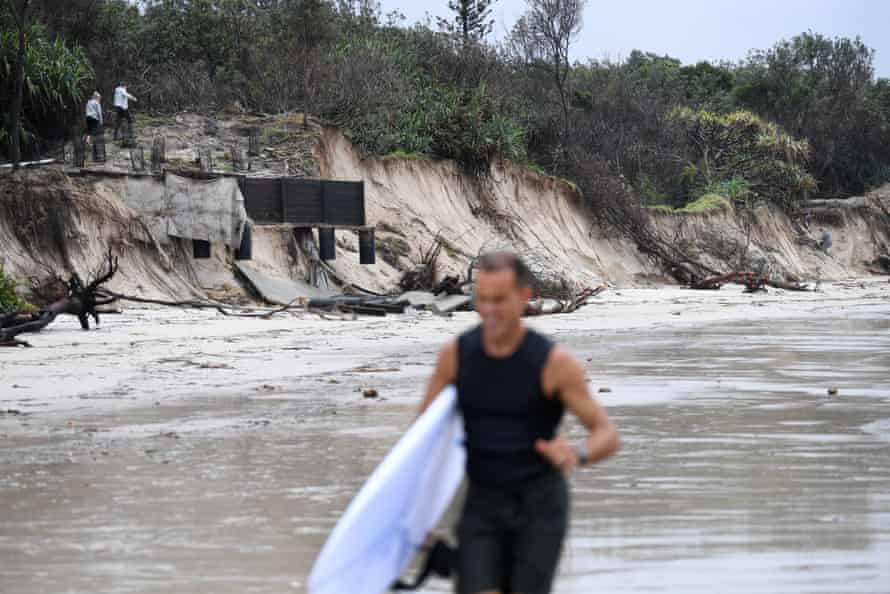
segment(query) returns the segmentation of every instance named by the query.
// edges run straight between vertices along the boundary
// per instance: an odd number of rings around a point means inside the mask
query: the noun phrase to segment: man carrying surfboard
[[[475,287],[475,305],[482,323],[446,345],[440,353],[420,411],[425,411],[447,384],[455,384],[466,435],[468,494],[458,526],[457,594],[549,594],[569,521],[569,495],[565,477],[578,467],[598,462],[612,455],[619,447],[618,432],[588,390],[582,365],[568,352],[524,325],[521,318],[532,293],[533,275],[517,255],[499,251],[479,258]],[[566,408],[589,430],[586,439],[574,444],[555,434]]]

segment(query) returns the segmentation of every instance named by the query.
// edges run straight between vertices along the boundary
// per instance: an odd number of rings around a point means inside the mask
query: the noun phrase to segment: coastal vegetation
[[[0,98],[4,106],[0,153],[13,158],[12,132],[18,135],[22,157],[34,157],[79,126],[83,100],[95,88],[106,95],[122,80],[139,99],[138,109],[154,118],[178,111],[257,113],[307,112],[341,128],[365,154],[452,159],[470,174],[486,177],[492,163],[504,160],[574,182],[592,207],[605,186],[636,204],[681,209],[713,194],[732,202],[770,201],[792,213],[804,197],[849,197],[890,180],[890,80],[875,77],[872,51],[862,39],[831,38],[809,31],[731,63],[684,64],[674,58],[638,50],[622,60],[568,61],[569,49],[583,24],[582,0],[528,0],[528,10],[499,42],[491,39],[491,1],[450,0],[451,19],[409,25],[399,13],[384,14],[374,0],[147,0],[137,3],[120,0],[70,0],[63,12],[46,0],[0,0]],[[22,109],[14,111],[18,58],[24,40]]]

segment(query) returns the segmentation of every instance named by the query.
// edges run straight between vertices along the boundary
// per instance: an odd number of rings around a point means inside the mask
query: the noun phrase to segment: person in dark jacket
[[[440,353],[421,408],[422,413],[445,386],[455,383],[466,434],[468,493],[458,526],[457,594],[547,594],[551,590],[569,520],[569,493],[566,477],[578,467],[596,463],[612,455],[619,447],[618,432],[589,391],[581,363],[564,349],[522,323],[522,316],[532,292],[533,275],[517,255],[502,251],[481,257],[475,284],[475,305],[482,323],[446,345]],[[556,433],[566,408],[589,430],[586,438],[574,444]]]

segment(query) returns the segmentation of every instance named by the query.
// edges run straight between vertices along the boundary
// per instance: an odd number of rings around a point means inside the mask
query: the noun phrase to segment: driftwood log
[[[808,285],[800,283],[793,283],[771,279],[753,272],[733,272],[725,274],[710,277],[691,283],[689,288],[700,290],[719,290],[724,284],[740,284],[746,287],[745,292],[753,292],[764,291],[767,286],[790,291],[811,291]]]

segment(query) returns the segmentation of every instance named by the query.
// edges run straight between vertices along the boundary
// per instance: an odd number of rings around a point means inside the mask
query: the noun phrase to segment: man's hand
[[[583,369],[578,361],[562,348],[557,346],[552,350],[544,369],[543,384],[546,394],[552,394],[562,400],[565,407],[573,413],[589,431],[587,439],[583,444],[586,455],[585,464],[595,464],[613,455],[620,446],[620,440],[616,429],[609,419],[605,411],[590,394]],[[578,455],[568,443],[557,438],[541,446],[535,445],[539,452],[561,469],[567,451],[571,450],[574,466],[578,464]]]
[[[535,442],[535,450],[544,457],[555,467],[567,474],[569,474],[576,469],[579,463],[578,455],[573,446],[564,438],[558,437],[550,441],[539,439]]]

